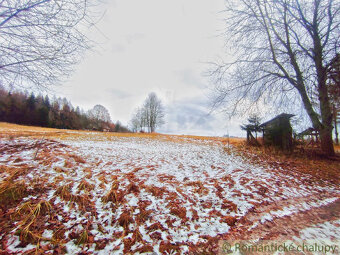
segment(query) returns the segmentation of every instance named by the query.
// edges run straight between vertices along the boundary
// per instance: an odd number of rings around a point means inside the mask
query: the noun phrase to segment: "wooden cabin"
[[[271,145],[276,146],[282,149],[283,150],[290,151],[293,149],[292,126],[291,128],[290,119],[295,115],[283,113],[279,115],[268,121],[261,124],[260,127],[262,129],[263,135],[263,144],[266,145]]]

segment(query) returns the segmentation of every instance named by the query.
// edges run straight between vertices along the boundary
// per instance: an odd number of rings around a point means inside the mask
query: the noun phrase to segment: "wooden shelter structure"
[[[279,115],[268,121],[261,124],[260,127],[262,129],[263,135],[263,144],[266,145],[273,145],[285,150],[291,151],[293,149],[292,126],[291,128],[290,119],[296,115],[291,114],[283,113]]]
[[[260,146],[260,143],[256,140],[258,139],[254,137],[252,133],[253,132],[257,131],[255,130],[253,125],[244,125],[246,126],[241,126],[241,128],[247,132],[247,142],[248,144],[256,146]]]
[[[307,148],[308,146],[313,147],[315,146],[318,147],[320,143],[319,140],[319,132],[318,130],[311,127],[307,129],[298,134],[298,138],[302,139],[303,142],[306,136],[307,136],[308,143],[306,144]]]

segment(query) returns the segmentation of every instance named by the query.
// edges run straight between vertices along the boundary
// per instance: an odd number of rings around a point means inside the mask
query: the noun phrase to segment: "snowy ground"
[[[338,186],[326,185],[320,186],[309,182],[309,176],[285,175],[283,169],[272,169],[254,165],[217,141],[187,138],[179,139],[104,136],[99,133],[83,133],[51,139],[16,138],[0,140],[0,187],[8,182],[21,188],[22,192],[12,193],[13,203],[3,201],[0,210],[0,250],[10,253],[38,252],[47,253],[52,252],[74,254],[80,253],[117,254],[136,254],[145,252],[151,254],[196,254],[203,251],[221,252],[219,240],[246,239],[250,240],[284,238],[292,240],[320,240],[337,245],[340,234],[340,190]],[[37,204],[41,210],[36,214]]]

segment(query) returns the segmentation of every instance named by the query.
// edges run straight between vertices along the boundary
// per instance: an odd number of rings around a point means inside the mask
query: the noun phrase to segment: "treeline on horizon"
[[[74,108],[70,102],[65,98],[54,98],[50,99],[48,96],[38,95],[37,96],[33,93],[18,91],[11,92],[0,86],[0,121],[25,125],[46,127],[63,129],[91,130],[117,132],[130,132],[128,128],[122,125],[119,121],[114,124],[110,121],[104,121],[84,111],[78,107]]]

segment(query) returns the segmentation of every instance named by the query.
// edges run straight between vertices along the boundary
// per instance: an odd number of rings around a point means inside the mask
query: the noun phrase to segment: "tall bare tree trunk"
[[[320,131],[321,148],[324,153],[329,156],[334,156],[335,154],[332,137],[332,129],[326,128],[322,128]]]
[[[334,147],[332,137],[332,128],[333,130],[332,123],[332,113],[331,108],[329,103],[329,99],[326,85],[319,85],[320,110],[321,112],[321,124],[319,128],[320,133],[321,147],[322,150],[326,155],[333,156],[335,155]]]
[[[319,129],[320,132],[321,148],[324,153],[329,156],[334,156],[335,152],[332,137],[332,114],[329,97],[327,85],[327,68],[323,64],[323,49],[320,36],[319,35],[319,26],[316,18],[318,14],[314,14],[313,27],[314,56],[314,60],[317,74],[318,88],[319,100],[320,104],[321,122]],[[316,13],[318,8],[315,8]],[[314,3],[317,5],[320,3]]]
[[[320,132],[321,148],[322,150],[326,155],[333,156],[335,155],[334,147],[332,137],[332,128],[333,130],[332,123],[332,113],[331,108],[329,103],[329,99],[326,84],[319,89],[319,90],[321,117],[322,122],[319,130]]]
[[[335,106],[333,103],[333,118],[334,122],[335,134],[335,141],[336,145],[339,145],[338,133],[337,124],[337,111]]]

